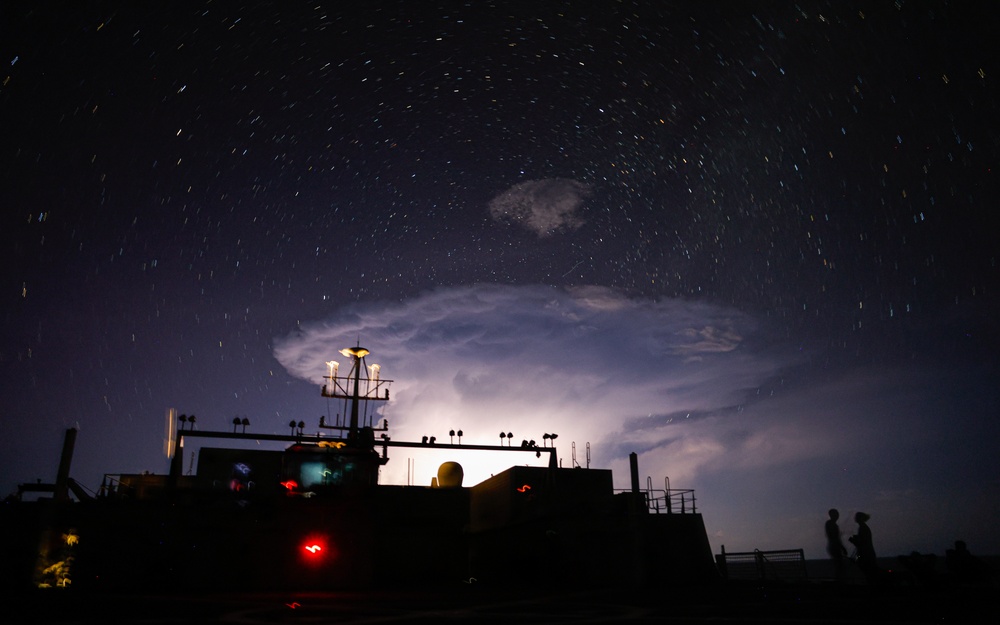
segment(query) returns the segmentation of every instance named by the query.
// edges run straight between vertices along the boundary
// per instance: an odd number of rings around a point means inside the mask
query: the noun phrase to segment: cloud
[[[579,215],[581,205],[590,194],[590,186],[572,179],[552,178],[519,183],[493,198],[488,205],[493,220],[512,222],[530,230],[542,237],[547,236],[560,229],[577,229],[585,222]]]
[[[594,442],[595,460],[606,464],[634,447],[651,456],[667,451],[679,473],[688,476],[727,453],[726,441],[718,432],[700,433],[691,423],[709,421],[732,413],[789,361],[775,353],[749,352],[742,339],[757,328],[753,319],[730,308],[677,300],[632,299],[613,289],[593,287],[571,289],[482,285],[436,290],[405,302],[357,305],[324,322],[304,325],[300,331],[276,342],[275,356],[292,375],[320,385],[326,361],[359,338],[372,353],[367,362],[383,364],[382,376],[395,379],[391,404],[386,410],[395,439],[418,440],[425,434],[444,440],[449,429],[463,429],[467,443],[497,444],[499,430],[515,432],[515,438],[542,441],[542,433],[555,431],[567,453],[573,441],[579,442],[581,465],[584,442]],[[466,467],[466,473],[473,482],[489,475]],[[562,454],[565,467],[572,461],[569,453]]]

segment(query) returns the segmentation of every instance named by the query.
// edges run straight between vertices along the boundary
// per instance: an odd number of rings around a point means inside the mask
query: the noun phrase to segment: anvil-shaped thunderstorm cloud
[[[789,358],[749,348],[756,327],[751,319],[735,310],[685,301],[633,299],[611,289],[592,287],[565,290],[547,287],[477,286],[437,290],[403,303],[358,305],[323,323],[312,324],[277,343],[274,354],[292,375],[320,384],[328,362],[342,349],[358,341],[372,352],[367,361],[381,363],[383,377],[394,379],[392,400],[382,416],[389,418],[393,439],[418,440],[426,434],[446,443],[448,430],[463,430],[465,443],[500,444],[499,432],[513,432],[515,446],[528,439],[542,446],[544,433],[557,433],[562,466],[570,466],[575,441],[577,464],[586,464],[586,443],[590,443],[595,466],[621,465],[630,450],[642,453],[644,471],[688,480],[698,468],[762,443],[754,436],[734,437],[730,430],[745,428],[742,405],[789,363]],[[512,463],[541,463],[530,453],[478,465],[474,454],[456,458],[441,454],[427,460],[418,460],[416,483],[428,483],[440,460],[455,459],[465,466],[468,483],[473,483]],[[768,461],[786,460],[788,432],[776,433],[773,423],[761,425],[770,432]],[[406,467],[400,461],[385,468],[384,480],[403,481]]]
[[[438,289],[405,301],[357,304],[276,341],[274,355],[293,376],[321,385],[327,362],[358,341],[372,352],[367,364],[380,363],[382,378],[394,379],[391,398],[379,418],[388,418],[392,439],[416,441],[427,435],[448,443],[450,430],[463,430],[462,444],[501,444],[499,432],[513,432],[514,445],[555,432],[561,466],[586,465],[588,443],[592,467],[613,469],[617,488],[629,486],[628,453],[638,452],[642,486],[682,488],[697,488],[713,541],[737,547],[780,548],[803,544],[822,551],[822,521],[829,506],[838,506],[847,519],[856,510],[877,511],[882,523],[908,537],[906,545],[883,540],[884,549],[934,549],[936,536],[948,531],[985,542],[985,522],[996,510],[981,479],[969,479],[997,463],[980,441],[995,437],[994,429],[973,418],[990,407],[992,394],[982,394],[984,372],[963,367],[950,378],[910,360],[838,367],[829,347],[791,339],[756,317],[727,307],[682,300],[632,298],[607,287],[479,286]],[[381,482],[428,484],[442,461],[460,461],[470,486],[514,464],[543,464],[533,453],[492,453],[392,449]],[[926,516],[922,513],[945,499],[980,501],[963,515]],[[928,459],[928,476],[912,476],[902,471],[915,456]],[[941,398],[968,397],[961,405]]]

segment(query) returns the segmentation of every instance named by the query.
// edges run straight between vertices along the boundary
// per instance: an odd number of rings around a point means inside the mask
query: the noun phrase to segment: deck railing
[[[767,551],[757,550],[750,552],[726,552],[723,545],[722,550],[715,558],[721,574],[728,580],[767,580],[778,581],[805,580],[807,576],[803,549],[771,550]]]
[[[646,489],[641,491],[644,496],[648,510],[656,514],[697,514],[695,493],[694,489]],[[631,492],[631,489],[616,489],[616,492]]]

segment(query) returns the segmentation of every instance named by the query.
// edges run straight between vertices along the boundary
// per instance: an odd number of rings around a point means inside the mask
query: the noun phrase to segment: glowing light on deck
[[[304,537],[300,543],[298,550],[300,563],[305,566],[310,568],[323,566],[330,563],[332,558],[336,558],[336,548],[330,546],[329,537],[315,532]]]
[[[339,449],[345,447],[347,443],[340,441],[320,441],[316,444],[322,448],[330,448]]]

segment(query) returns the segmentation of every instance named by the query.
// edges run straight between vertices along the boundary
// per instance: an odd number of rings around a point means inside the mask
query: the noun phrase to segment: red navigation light
[[[519,488],[515,489],[519,492],[524,493],[530,490],[531,490],[531,486],[527,484],[525,484]]]
[[[300,541],[298,546],[299,558],[300,563],[308,567],[312,567],[325,566],[335,555],[335,551],[330,545],[326,536],[318,534],[311,534],[306,536]]]

